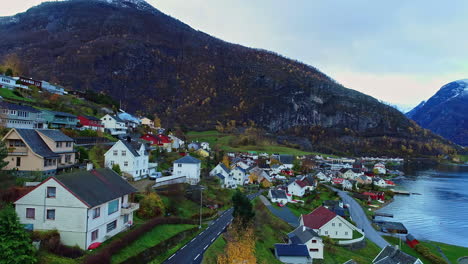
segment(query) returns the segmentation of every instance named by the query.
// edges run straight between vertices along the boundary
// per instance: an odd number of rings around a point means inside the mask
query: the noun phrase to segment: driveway
[[[299,221],[298,217],[293,214],[287,206],[279,208],[273,206],[267,198],[262,195],[260,197],[261,200],[264,204],[270,211],[272,213],[279,218],[283,220],[293,227],[295,228],[299,225]]]
[[[349,196],[347,192],[331,187],[330,188],[334,191],[336,191],[343,201],[344,204],[349,204],[350,206],[349,211],[352,219],[356,224],[358,228],[363,229],[366,237],[376,244],[381,248],[383,248],[388,245],[390,245],[373,227],[370,222],[362,208],[353,198]]]

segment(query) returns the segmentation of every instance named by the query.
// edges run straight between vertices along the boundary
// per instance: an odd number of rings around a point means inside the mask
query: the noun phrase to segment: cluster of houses
[[[0,75],[0,88],[15,89],[30,90],[29,86],[34,86],[38,88],[43,91],[46,91],[50,93],[62,95],[67,94],[63,87],[56,85],[50,84],[49,82],[41,80],[37,80],[23,76],[15,77],[10,76]]]

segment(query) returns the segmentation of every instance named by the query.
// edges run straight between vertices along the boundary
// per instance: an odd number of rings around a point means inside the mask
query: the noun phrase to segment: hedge
[[[421,244],[419,244],[414,247],[415,251],[421,254],[424,258],[428,259],[431,263],[436,264],[448,264],[444,259],[432,253],[429,248],[428,248]]]

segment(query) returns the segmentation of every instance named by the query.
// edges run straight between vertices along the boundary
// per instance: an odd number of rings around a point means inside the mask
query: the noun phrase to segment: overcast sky
[[[194,28],[230,42],[238,43],[246,46],[271,50],[314,66],[349,88],[355,89],[387,102],[408,108],[430,97],[444,84],[455,80],[468,78],[468,15],[468,0],[452,0],[447,2],[423,0],[404,0],[386,1],[364,0],[287,0],[149,0],[148,2],[163,12],[181,20]],[[13,15],[41,2],[40,0],[16,0],[1,4],[0,15]]]

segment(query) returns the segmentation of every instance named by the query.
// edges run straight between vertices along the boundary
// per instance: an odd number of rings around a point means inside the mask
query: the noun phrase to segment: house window
[[[312,240],[312,243],[317,243],[317,240]]]
[[[328,235],[328,231],[325,231],[325,235]]]
[[[110,214],[114,213],[118,211],[119,201],[120,200],[115,200],[108,203],[108,215],[112,215]]]
[[[96,230],[92,232],[91,235],[91,241],[95,241],[98,237],[99,236],[99,232],[98,231],[100,230]]]
[[[125,161],[124,164],[124,166],[128,166],[128,161]]]
[[[47,219],[50,220],[55,220],[55,209],[48,209],[47,212]]]
[[[61,148],[62,146],[62,142],[56,142],[56,146],[57,148]]]
[[[16,157],[16,166],[19,167],[21,166],[21,157]]]
[[[26,211],[26,218],[29,219],[35,219],[35,208],[27,208]]]
[[[332,223],[333,228],[335,225],[335,223]]]
[[[108,224],[107,225],[107,233],[111,232],[112,230],[116,229],[117,224],[117,220],[114,220],[114,221]]]
[[[310,249],[310,252],[318,252],[320,250],[318,249]]]
[[[177,163],[178,167],[182,167],[182,164],[178,164]]]
[[[110,165],[113,166],[114,165],[114,161],[110,161]]]
[[[345,232],[345,235],[348,235],[348,232]]]
[[[72,146],[72,142],[66,142],[66,147],[71,147]]]
[[[100,215],[100,207],[96,207],[98,208],[93,209],[93,219],[98,218]]]
[[[339,223],[338,226],[341,227],[342,225],[342,223]]]
[[[56,198],[56,187],[47,187],[47,198]]]
[[[70,163],[71,161],[71,155],[70,154],[66,154],[65,157],[65,161],[66,163]]]
[[[126,213],[123,217],[123,222],[126,223],[129,221],[129,215],[127,214]]]
[[[113,153],[114,156],[117,156],[118,154],[118,150],[114,150]]]
[[[336,230],[335,235],[338,235],[338,231],[337,232]]]
[[[122,150],[121,152],[122,156],[126,156],[126,150]]]

